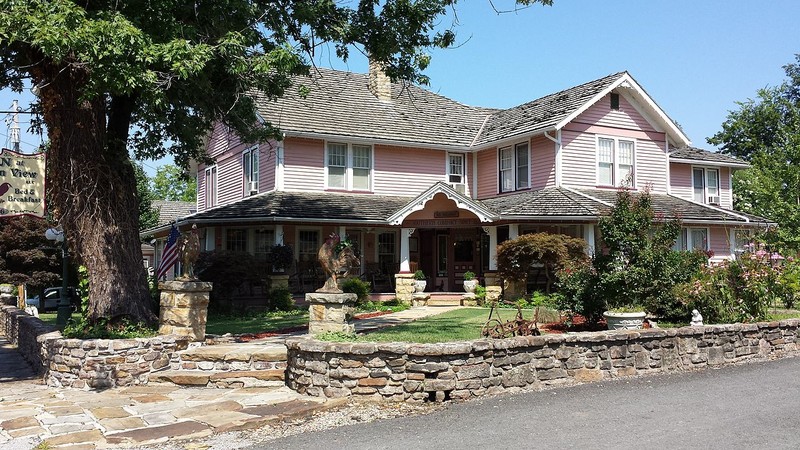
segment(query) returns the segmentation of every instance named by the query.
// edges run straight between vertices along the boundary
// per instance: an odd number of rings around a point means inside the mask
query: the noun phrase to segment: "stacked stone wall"
[[[757,357],[779,357],[796,354],[799,319],[778,322],[632,331],[618,331],[542,336],[436,344],[390,343],[333,343],[304,338],[288,339],[287,381],[290,388],[307,395],[332,398],[351,397],[357,399],[402,402],[442,401],[449,399],[465,399],[554,384],[598,381],[620,377],[674,371],[684,371],[734,363]]]
[[[47,343],[62,338],[61,333],[55,328],[11,305],[1,305],[0,310],[0,335],[4,335],[10,343],[17,346],[19,352],[38,374],[43,374],[48,366]]]

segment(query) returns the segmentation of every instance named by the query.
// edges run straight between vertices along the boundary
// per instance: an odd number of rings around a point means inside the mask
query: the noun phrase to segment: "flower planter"
[[[470,293],[474,293],[479,283],[480,282],[476,279],[473,279],[469,280],[464,280],[463,285],[465,292]]]
[[[414,284],[415,292],[419,293],[424,291],[426,288],[427,284],[426,280],[414,280]]]
[[[646,315],[645,311],[637,312],[630,312],[626,313],[622,312],[614,312],[606,311],[603,315],[607,322],[607,326],[609,330],[630,329],[641,329]]]

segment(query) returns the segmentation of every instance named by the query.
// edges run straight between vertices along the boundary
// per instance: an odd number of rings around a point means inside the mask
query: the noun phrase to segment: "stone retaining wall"
[[[557,383],[589,382],[626,376],[673,371],[684,371],[737,362],[756,357],[780,357],[796,353],[800,320],[792,319],[778,322],[644,330],[569,334],[436,344],[392,343],[333,343],[304,338],[292,338],[287,341],[288,353],[287,378],[289,387],[303,394],[331,398],[351,396],[356,399],[418,402],[432,400],[465,399]]]
[[[18,350],[38,374],[44,374],[48,366],[47,343],[62,338],[61,333],[55,328],[46,324],[39,319],[28,314],[12,305],[1,305],[0,310],[0,334],[5,336],[12,344],[17,346]]]
[[[150,373],[163,369],[168,368],[175,352],[187,348],[190,338],[169,335],[150,338],[124,339],[59,339],[48,342],[49,368],[46,378],[47,383],[52,386],[77,388],[81,389],[94,388],[109,388],[141,384],[146,384]]]

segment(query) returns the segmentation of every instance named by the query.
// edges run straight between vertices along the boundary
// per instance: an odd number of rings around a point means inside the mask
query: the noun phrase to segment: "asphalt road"
[[[429,449],[522,448],[639,449],[643,448],[672,449],[800,449],[800,357],[773,361],[765,361],[697,372],[654,376],[560,388],[455,404],[442,411],[428,415],[373,422],[284,438],[252,447],[256,449]]]

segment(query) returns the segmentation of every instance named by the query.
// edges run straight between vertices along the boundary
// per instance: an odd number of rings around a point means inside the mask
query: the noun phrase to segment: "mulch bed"
[[[567,332],[575,332],[602,331],[608,329],[604,319],[597,323],[592,323],[587,321],[586,318],[580,315],[574,315],[570,325],[566,317],[561,319],[559,322],[555,322],[540,324],[539,328],[542,332],[552,334],[563,334]]]

